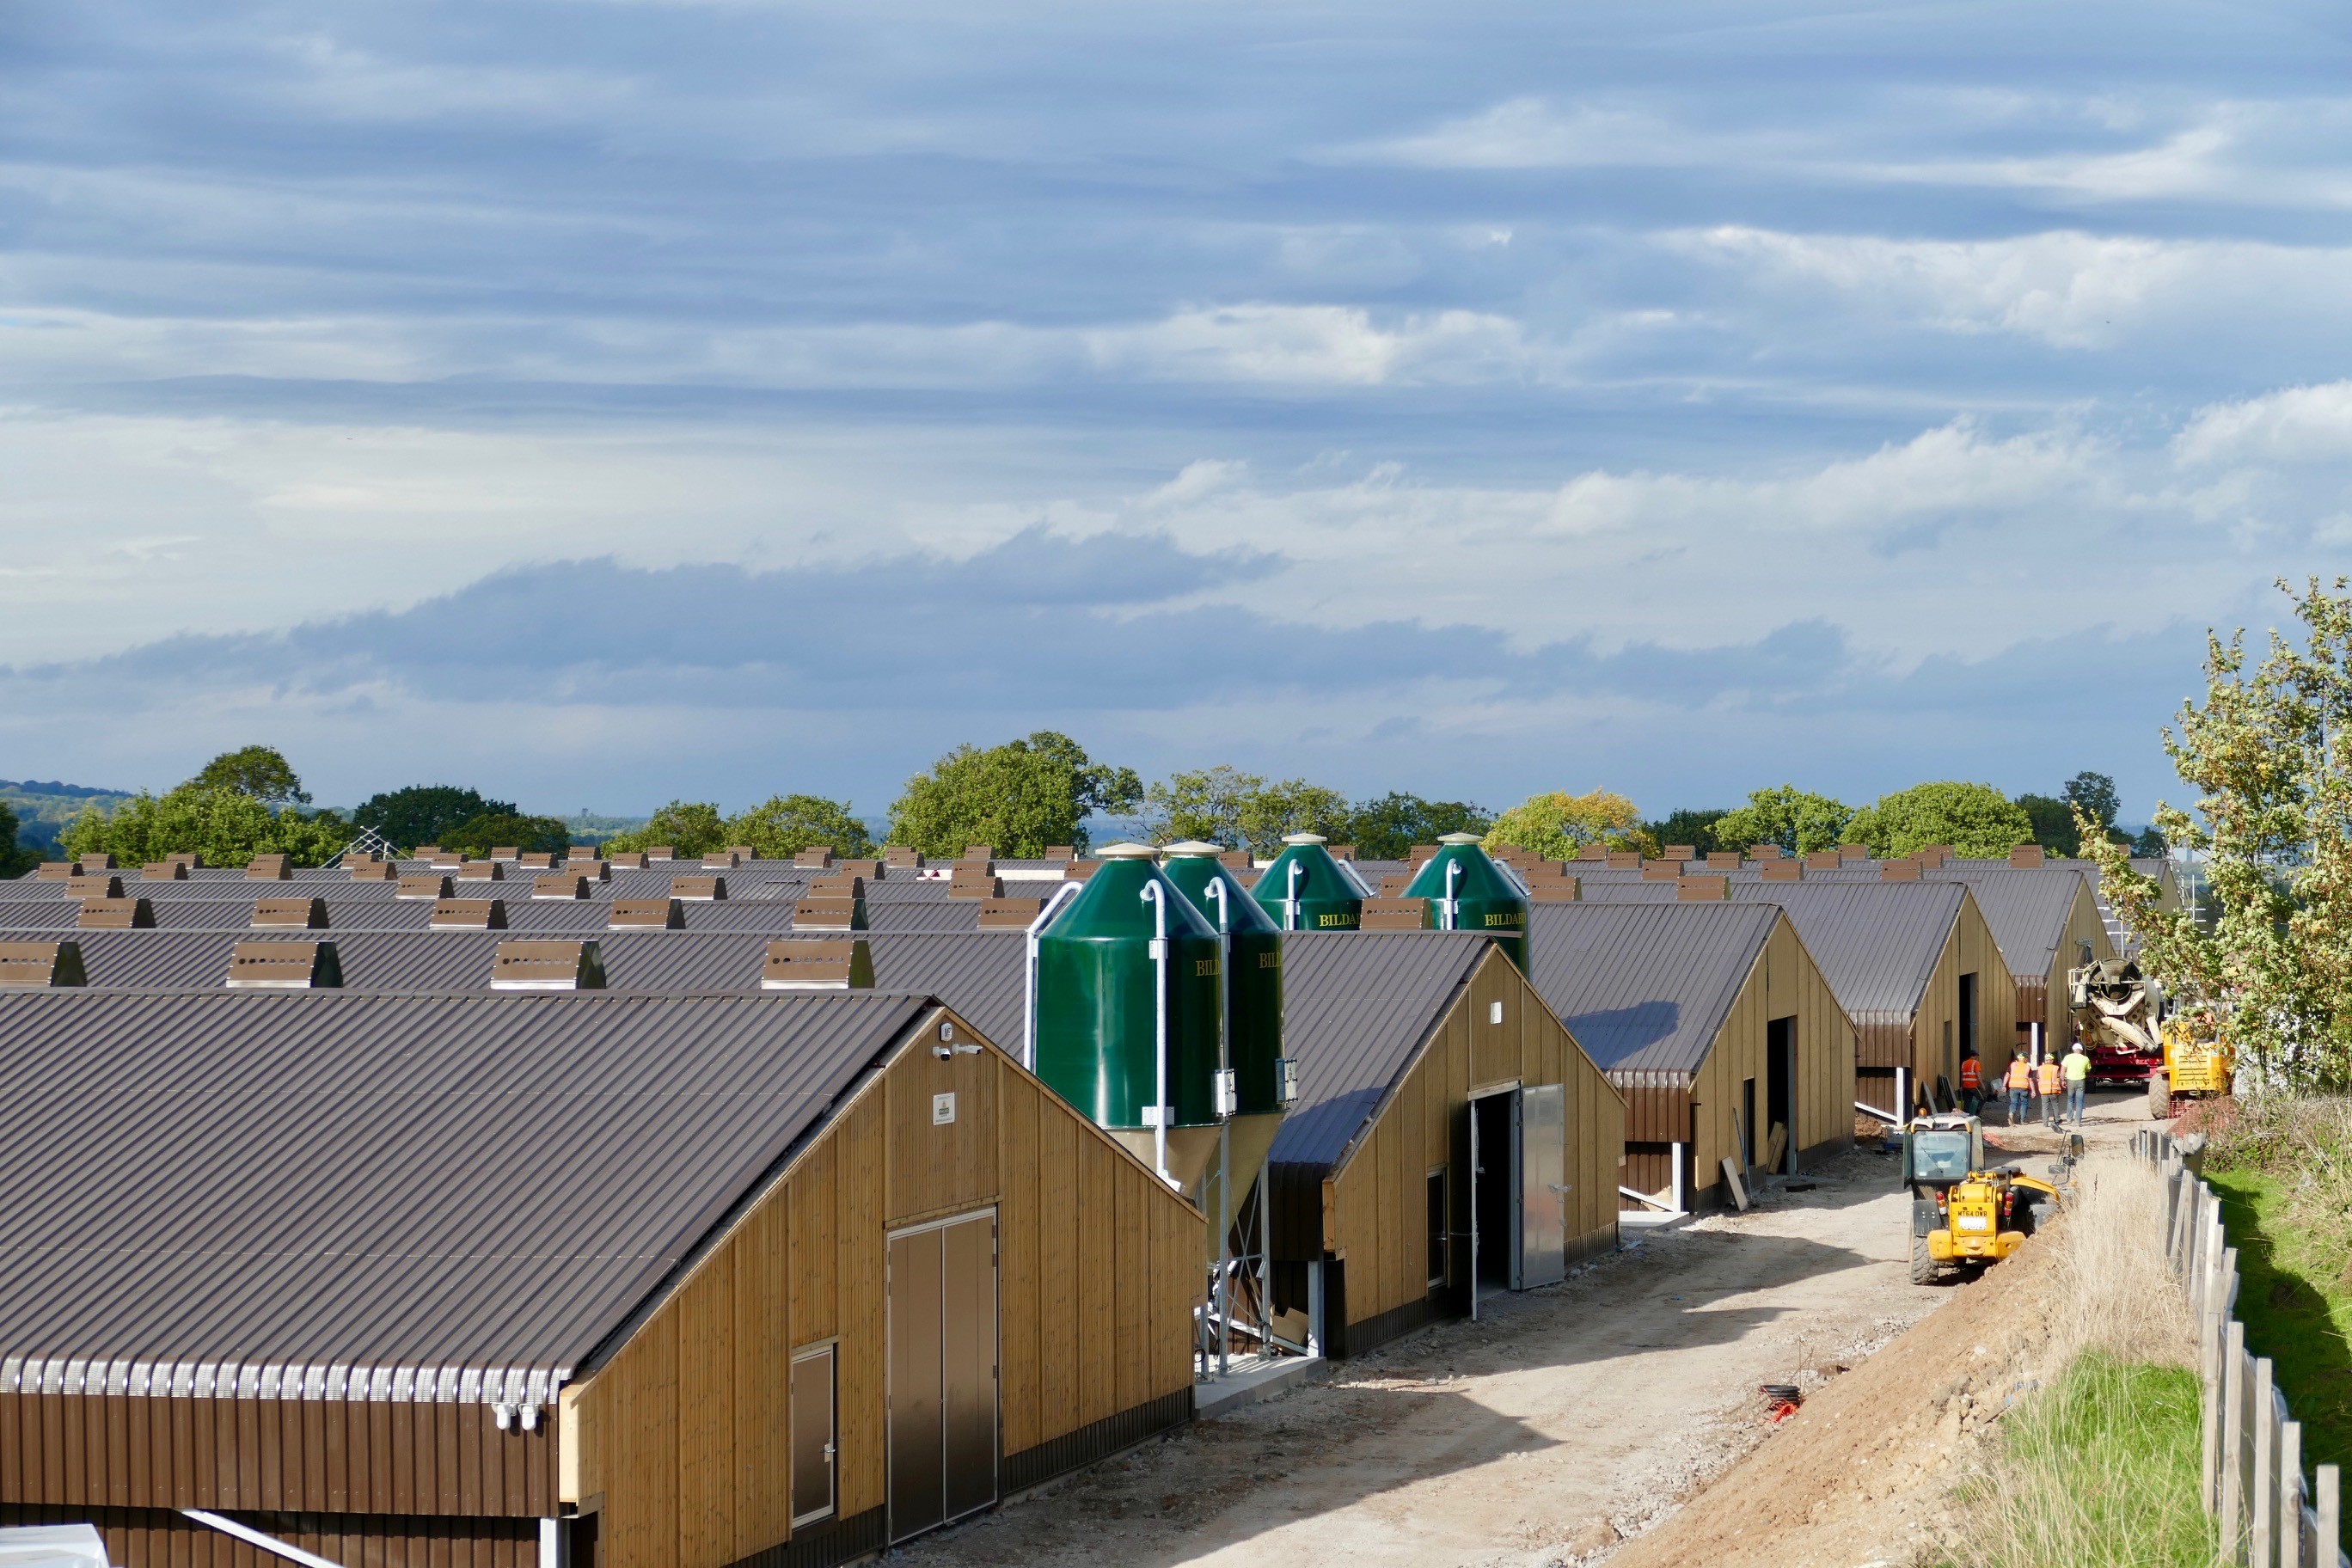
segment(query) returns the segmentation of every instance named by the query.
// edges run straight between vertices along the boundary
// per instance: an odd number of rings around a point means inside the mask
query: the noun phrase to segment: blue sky
[[[1790,779],[1858,801],[1928,776],[2049,790],[2084,766],[2115,773],[2134,817],[2170,790],[2157,731],[2195,686],[2205,629],[2277,621],[2273,578],[2347,571],[2352,542],[2352,17],[2322,6],[1282,5],[895,7],[629,3],[166,6],[95,2],[0,21],[0,774],[164,786],[229,744],[278,743],[326,801],[446,777],[553,810],[813,789],[880,813],[905,775],[950,745],[1054,725],[1148,774],[1209,763],[1506,804],[1537,789],[1617,787],[1656,812]]]

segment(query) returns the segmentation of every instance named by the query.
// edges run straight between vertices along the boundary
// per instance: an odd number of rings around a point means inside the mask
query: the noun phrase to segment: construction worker
[[[2034,1089],[2033,1068],[2026,1053],[2020,1051],[2013,1058],[2006,1076],[2009,1125],[2016,1126],[2023,1125],[2032,1110]]]
[[[1959,1082],[1963,1109],[1970,1116],[1978,1115],[1981,1110],[1983,1083],[1980,1061],[1973,1050],[1964,1054],[1959,1064]]]
[[[2059,1059],[2046,1056],[2035,1070],[2036,1085],[2040,1099],[2041,1118],[2044,1126],[2053,1128],[2058,1125],[2063,1103],[2062,1071]]]
[[[2084,1114],[2084,1098],[2091,1060],[2078,1037],[2061,1063],[2066,1095],[2066,1114],[2077,1127],[2083,1125]]]

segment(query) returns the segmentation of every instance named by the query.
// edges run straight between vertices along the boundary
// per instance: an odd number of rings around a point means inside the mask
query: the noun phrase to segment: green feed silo
[[[1326,839],[1320,835],[1303,833],[1285,837],[1285,848],[1261,874],[1253,891],[1257,902],[1282,930],[1347,931],[1360,928],[1362,904],[1369,892],[1360,881],[1325,848]]]
[[[1035,1071],[1045,1082],[1131,1151],[1193,1196],[1217,1151],[1221,1121],[1217,1100],[1222,1052],[1221,984],[1223,941],[1189,900],[1156,866],[1149,846],[1119,845],[1101,850],[1101,866],[1036,939],[1033,1037]]]
[[[1525,972],[1525,943],[1528,909],[1526,891],[1511,873],[1486,855],[1476,835],[1459,833],[1442,837],[1439,852],[1420,868],[1403,896],[1426,900],[1426,923],[1433,929],[1476,931],[1495,937],[1513,962]]]

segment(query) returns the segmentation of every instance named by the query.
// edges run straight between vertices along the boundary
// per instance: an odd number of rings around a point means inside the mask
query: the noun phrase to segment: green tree
[[[1638,812],[1631,801],[1611,791],[1595,790],[1579,797],[1558,791],[1536,795],[1498,816],[1482,841],[1489,849],[1508,844],[1553,859],[1573,858],[1586,844],[1600,843],[1611,848],[1655,855],[1659,843],[1640,824]]]
[[[1949,845],[1957,855],[1971,858],[2002,858],[2015,846],[2035,842],[2032,821],[2024,810],[1990,784],[1936,781],[1890,794],[1855,813],[1846,830],[1850,841],[1860,841],[1877,858],[1901,858],[1930,845]]]
[[[1094,763],[1074,740],[1056,731],[1042,731],[984,751],[966,742],[941,758],[931,768],[911,777],[890,810],[889,842],[919,849],[929,856],[951,857],[973,843],[988,843],[1006,858],[1036,858],[1054,844],[1087,848],[1084,822],[1093,812],[1130,813],[1141,803],[1142,786],[1133,770]]]
[[[2160,804],[2153,827],[2172,846],[2202,854],[2208,889],[2219,911],[2209,930],[2180,909],[2158,909],[2158,884],[2131,869],[2126,852],[2084,815],[2080,826],[2113,906],[2137,940],[2141,963],[2174,994],[2199,996],[2221,1007],[2232,1044],[2257,1070],[2290,1086],[2341,1089],[2352,1084],[2352,601],[2344,577],[2325,587],[2314,577],[2300,595],[2282,581],[2304,630],[2301,647],[2273,631],[2266,657],[2249,671],[2242,629],[2225,643],[2209,632],[2204,703],[2186,702],[2164,742],[2180,779],[2197,792],[2194,814]]]
[[[36,868],[38,863],[38,855],[17,842],[18,821],[13,811],[4,803],[0,803],[0,879],[17,878]]]
[[[667,845],[678,858],[697,858],[730,845],[728,823],[715,804],[673,800],[654,813],[643,828],[604,839],[603,848],[608,852],[639,850]]]
[[[2130,840],[2129,852],[2133,857],[2148,858],[2163,858],[2169,854],[2170,848],[2162,831],[2154,825],[2143,828]]]
[[[1177,772],[1150,786],[1144,796],[1142,826],[1146,836],[1158,844],[1197,839],[1239,848],[1244,839],[1243,816],[1246,801],[1266,784],[1263,776],[1244,773],[1225,763],[1203,770]]]
[[[2036,843],[2049,855],[2074,858],[2080,851],[2080,836],[2075,826],[2073,805],[2064,798],[2028,793],[2016,797],[2016,805],[2026,813]]]
[[[1143,797],[1143,831],[1157,843],[1197,838],[1246,850],[1263,858],[1276,852],[1285,835],[1312,831],[1335,838],[1348,834],[1352,820],[1348,801],[1337,792],[1298,778],[1276,782],[1222,764],[1206,770],[1177,773],[1151,785]]]
[[[788,858],[811,847],[827,846],[845,858],[871,857],[874,847],[865,823],[851,814],[847,804],[806,794],[780,795],[727,822],[725,846],[746,845],[765,858]]]
[[[1793,856],[1836,847],[1855,813],[1834,798],[1785,785],[1752,791],[1746,805],[1723,815],[1714,826],[1714,837],[1726,851],[1764,843],[1774,844]]]
[[[1244,800],[1240,824],[1241,846],[1258,858],[1268,858],[1279,852],[1286,835],[1314,832],[1334,839],[1347,835],[1351,820],[1349,804],[1341,794],[1299,778],[1265,784]]]
[[[486,798],[474,789],[446,785],[413,786],[368,797],[352,814],[354,826],[373,829],[404,852],[422,845],[439,844],[443,837],[478,816],[520,814],[516,804]]]
[[[561,819],[504,812],[482,813],[438,837],[439,847],[477,857],[486,857],[494,847],[511,847],[522,853],[545,853],[562,857],[571,845],[568,826]]]
[[[61,845],[68,856],[110,851],[126,866],[153,862],[179,853],[196,853],[208,865],[242,866],[257,854],[284,853],[297,866],[318,866],[342,851],[352,834],[352,827],[332,812],[305,814],[291,808],[274,812],[267,803],[241,790],[191,783],[160,796],[141,793],[109,812],[92,806],[64,833]]]
[[[1689,845],[1700,855],[1722,849],[1745,847],[1731,845],[1717,838],[1717,823],[1728,813],[1728,808],[1704,809],[1679,808],[1660,819],[1645,823],[1642,826],[1661,845]]]
[[[1413,845],[1435,842],[1443,835],[1463,831],[1483,835],[1493,826],[1493,815],[1468,802],[1433,802],[1411,794],[1391,792],[1376,799],[1359,803],[1350,810],[1343,837],[1356,846],[1359,855],[1366,859],[1400,860],[1407,858]]]
[[[268,746],[251,745],[216,756],[186,783],[196,787],[231,789],[276,805],[310,805],[311,798],[281,752]]]
[[[2102,833],[2111,837],[2120,805],[2114,780],[2109,775],[2084,770],[2070,779],[2062,793],[2069,806],[2092,821]]]

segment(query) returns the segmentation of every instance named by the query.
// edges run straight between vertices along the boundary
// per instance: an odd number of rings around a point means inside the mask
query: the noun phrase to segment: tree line
[[[2056,795],[2008,797],[1987,784],[1925,783],[1858,807],[1789,784],[1757,790],[1739,807],[1677,810],[1646,820],[1629,798],[1609,790],[1541,793],[1505,810],[1396,791],[1360,799],[1303,778],[1270,778],[1227,764],[1176,773],[1147,786],[1133,769],[1097,762],[1069,735],[1042,730],[992,748],[962,743],[909,779],[890,808],[881,840],[946,858],[981,843],[1009,858],[1037,858],[1053,847],[1089,849],[1089,823],[1108,818],[1120,833],[1159,843],[1200,839],[1270,857],[1289,834],[1315,832],[1370,859],[1398,859],[1446,834],[1465,833],[1562,859],[1592,844],[1656,855],[1667,845],[1688,845],[1700,853],[1772,842],[1793,855],[1853,842],[1888,857],[1942,843],[1967,856],[2000,856],[2016,844],[2038,842],[2056,855],[2078,854],[2083,832],[2096,832],[2139,853],[2161,853],[2160,837],[2128,840],[2113,826],[2117,803],[2111,779],[2082,772]],[[88,810],[60,836],[65,854],[111,852],[124,865],[194,851],[214,865],[239,865],[262,853],[285,853],[295,865],[321,865],[367,829],[404,853],[425,844],[478,856],[500,847],[562,855],[574,837],[564,819],[533,815],[468,787],[425,784],[374,795],[349,814],[318,809],[282,752],[258,744],[220,755],[175,789]],[[786,858],[820,844],[851,858],[877,853],[876,837],[845,801],[793,792],[730,815],[713,802],[671,800],[641,826],[601,840],[607,851],[668,846],[682,858],[741,845],[766,858]],[[14,821],[0,805],[0,846],[14,846]],[[6,874],[29,868],[29,856],[7,849]]]

